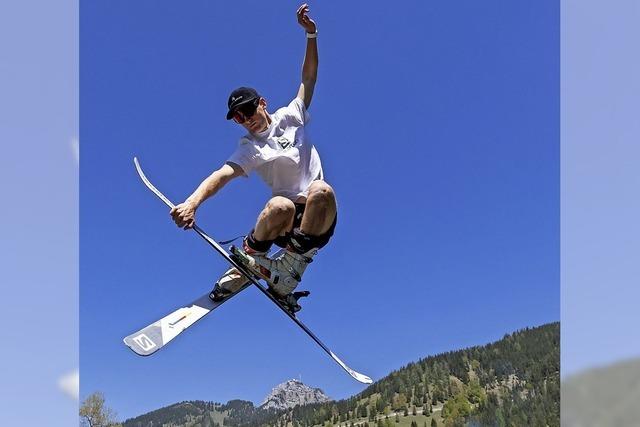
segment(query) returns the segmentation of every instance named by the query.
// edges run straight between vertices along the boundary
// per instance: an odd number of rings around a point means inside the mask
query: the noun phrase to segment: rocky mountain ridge
[[[278,410],[289,409],[299,405],[303,405],[315,403],[323,403],[331,400],[320,388],[312,388],[295,379],[291,379],[274,387],[268,396],[264,400],[260,406],[261,409],[274,409]]]

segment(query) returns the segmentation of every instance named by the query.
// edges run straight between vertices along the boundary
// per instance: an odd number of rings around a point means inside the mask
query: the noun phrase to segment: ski
[[[311,338],[342,368],[357,381],[366,384],[370,384],[373,382],[371,378],[354,370],[349,367],[335,354],[305,325],[296,316],[290,312],[241,264],[235,261],[214,239],[210,237],[198,226],[194,225],[192,229],[222,256],[230,264],[249,279],[251,284],[255,286],[277,306]],[[151,183],[145,175],[139,163],[138,159],[134,156],[134,163],[137,171],[141,179],[148,188],[169,207],[172,209],[175,205]],[[148,341],[141,338],[136,344],[140,342],[147,344],[153,340],[149,337]],[[179,324],[181,320],[178,320],[186,314],[184,312],[175,319]],[[186,316],[184,325],[188,324]],[[170,322],[166,322],[168,329]],[[152,327],[157,324],[152,324],[148,328]],[[225,302],[228,298],[219,303]],[[202,318],[204,314],[197,318]],[[202,308],[199,304],[198,307]]]
[[[225,302],[252,284],[248,283],[236,292],[219,302],[212,301],[209,297],[209,293],[205,294],[194,301],[190,305],[181,307],[159,320],[124,338],[124,342],[132,351],[141,356],[148,356],[153,354],[159,350],[188,328]]]
[[[124,342],[132,351],[141,356],[148,356],[155,353],[187,329],[231,298],[239,293],[251,285],[250,281],[237,291],[231,294],[221,301],[217,302],[212,301],[208,293],[200,297],[187,306],[180,307],[161,319],[124,338]],[[275,252],[273,256],[278,256],[283,250]]]

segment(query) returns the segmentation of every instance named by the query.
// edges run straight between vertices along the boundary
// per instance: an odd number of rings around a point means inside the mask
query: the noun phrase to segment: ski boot
[[[265,256],[259,257],[249,254],[245,251],[235,247],[230,248],[232,255],[238,262],[242,264],[259,279],[264,279],[267,283],[269,292],[290,314],[295,315],[302,308],[298,302],[300,298],[306,297],[311,293],[308,291],[304,291],[292,292],[300,281],[303,273],[307,266],[312,260],[309,256],[305,256],[287,251],[282,251],[272,259]],[[226,293],[222,284],[218,286],[220,297],[222,299],[226,298],[230,293]],[[234,269],[234,274],[238,274]]]
[[[273,259],[265,256],[255,256],[241,249],[232,246],[231,251],[238,261],[244,265],[250,271],[260,278],[266,281],[276,294],[283,296],[289,294],[295,289],[302,278],[303,273],[317,251],[314,249],[304,254],[299,254],[288,249],[281,254]]]
[[[231,251],[234,257],[248,269],[258,277],[265,280],[269,286],[269,291],[280,301],[287,307],[292,307],[292,312],[299,311],[300,307],[295,296],[292,293],[299,283],[308,264],[312,262],[312,258],[316,253],[318,249],[313,249],[303,254],[298,253],[288,248],[279,255],[273,258],[262,256],[255,256],[245,251],[232,246]],[[303,291],[297,298],[305,296]]]
[[[213,289],[209,296],[210,299],[215,302],[221,302],[238,291],[249,282],[248,278],[233,267],[231,267],[221,276],[215,284]],[[243,252],[256,259],[267,258],[266,253],[253,250],[244,243]],[[232,246],[232,254],[234,248]],[[233,255],[236,260],[239,260]]]

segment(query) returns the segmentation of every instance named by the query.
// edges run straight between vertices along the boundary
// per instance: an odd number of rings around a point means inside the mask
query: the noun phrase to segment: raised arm
[[[307,109],[310,106],[313,94],[317,76],[318,62],[317,39],[316,38],[317,28],[315,22],[308,16],[309,6],[305,3],[298,8],[297,13],[297,19],[299,24],[305,29],[307,36],[306,50],[302,70],[302,81],[298,91],[297,97],[302,99]]]
[[[187,229],[193,227],[195,220],[195,213],[198,207],[207,199],[215,194],[231,180],[243,174],[242,170],[239,166],[232,163],[225,163],[222,167],[215,171],[203,181],[193,193],[182,203],[173,208],[170,213],[175,223],[180,227]]]

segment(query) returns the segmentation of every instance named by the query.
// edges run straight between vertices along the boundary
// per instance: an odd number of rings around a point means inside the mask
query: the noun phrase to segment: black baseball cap
[[[239,87],[232,92],[229,97],[228,102],[228,106],[229,110],[226,116],[226,119],[229,120],[233,117],[235,111],[241,106],[261,97],[255,89],[248,87]]]

